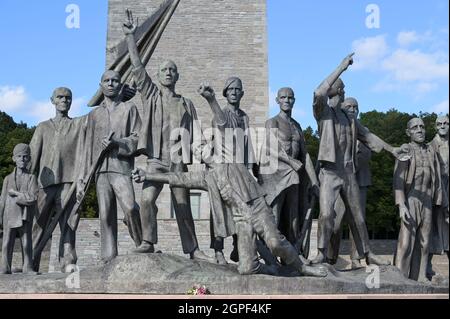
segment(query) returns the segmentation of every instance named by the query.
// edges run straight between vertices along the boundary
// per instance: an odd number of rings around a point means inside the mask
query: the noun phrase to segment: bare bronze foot
[[[222,251],[216,251],[215,254],[216,263],[220,265],[226,265],[228,264],[226,260]]]
[[[132,251],[135,253],[141,254],[145,254],[154,253],[155,251],[154,246],[153,244],[146,241],[142,241],[141,245],[137,248]]]
[[[195,260],[199,260],[206,261],[211,263],[215,263],[215,260],[208,256],[202,251],[197,248],[197,249],[190,253],[190,259]]]
[[[35,272],[31,267],[28,269],[23,270],[23,272],[21,273],[28,275],[38,275],[38,272]]]
[[[325,257],[324,253],[319,250],[318,253],[317,257],[311,261],[311,264],[321,264],[325,262],[326,261],[326,257]]]
[[[425,284],[431,285],[432,283],[433,282],[428,279],[429,278],[423,277],[419,277],[417,281],[420,283]]]
[[[364,268],[361,262],[362,261],[355,259],[357,260],[352,260],[351,263],[351,269],[354,270]]]
[[[369,252],[366,257],[366,261],[367,265],[371,265],[386,266],[390,265],[390,262],[382,259],[378,257],[371,252]]]
[[[311,266],[303,265],[300,270],[302,275],[306,276],[317,277],[325,277],[328,275],[328,271],[326,267],[322,266]]]
[[[311,261],[307,259],[302,255],[299,255],[299,257],[302,263],[306,265],[311,265]]]

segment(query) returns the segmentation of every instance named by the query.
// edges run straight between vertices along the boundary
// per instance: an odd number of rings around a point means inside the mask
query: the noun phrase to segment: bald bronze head
[[[276,99],[277,104],[279,105],[281,110],[284,112],[291,112],[294,107],[295,101],[295,96],[293,88],[285,87],[279,90]]]
[[[436,123],[436,129],[439,135],[439,136],[448,138],[449,134],[449,119],[448,115],[444,116],[441,116],[437,118]]]
[[[416,143],[418,144],[422,144],[425,142],[426,134],[424,121],[420,118],[413,118],[408,122],[407,127],[406,134],[410,137],[411,141]]]
[[[359,108],[358,101],[354,98],[350,97],[350,98],[345,99],[343,103],[342,102],[342,107],[349,115],[354,117],[355,119],[358,118],[359,112]]]
[[[61,87],[60,88],[56,88],[53,93],[51,99],[52,104],[53,104],[58,112],[61,112],[67,114],[70,109],[72,102],[72,92],[69,88]]]

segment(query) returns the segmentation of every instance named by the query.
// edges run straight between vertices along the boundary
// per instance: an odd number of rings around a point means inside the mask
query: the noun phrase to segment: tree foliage
[[[12,160],[12,156],[13,150],[16,144],[23,143],[29,144],[33,134],[35,128],[28,128],[26,124],[22,123],[18,124],[14,122],[14,120],[10,116],[3,112],[0,112],[0,182],[2,186],[4,177],[11,173],[14,168],[14,164]]]

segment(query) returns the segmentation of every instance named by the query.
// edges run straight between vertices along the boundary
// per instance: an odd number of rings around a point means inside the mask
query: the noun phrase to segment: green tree
[[[4,183],[3,182],[4,177],[11,173],[14,168],[14,164],[12,160],[12,153],[15,146],[20,143],[24,143],[28,144],[31,140],[34,130],[34,128],[28,128],[26,124],[22,123],[19,124],[15,123],[12,117],[3,112],[0,112],[0,146],[1,144],[0,153],[0,183]]]
[[[320,144],[319,135],[318,131],[313,131],[312,127],[307,127],[303,132],[305,137],[307,148],[307,150],[314,164],[315,163],[317,162],[319,147]]]

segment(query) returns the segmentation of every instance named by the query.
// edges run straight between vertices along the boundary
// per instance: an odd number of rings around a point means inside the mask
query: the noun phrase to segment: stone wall
[[[78,264],[80,268],[84,268],[95,265],[99,262],[100,250],[100,239],[99,235],[100,229],[99,220],[91,219],[82,219],[77,234],[77,250],[79,258]],[[177,226],[176,220],[159,220],[159,242],[155,249],[167,253],[184,256],[182,249]],[[210,249],[210,233],[208,220],[196,220],[196,228],[200,249],[212,257],[214,252]],[[391,261],[395,252],[397,241],[393,240],[372,240],[371,245],[372,251],[386,259]],[[124,224],[119,221],[119,254],[124,255],[128,253],[134,248],[133,243]],[[341,257],[337,265],[337,269],[346,269],[350,267],[349,258],[351,246],[349,240],[342,240]],[[48,268],[51,272],[59,270],[57,266],[57,246],[56,244],[59,240],[59,229],[58,227],[53,236],[50,258],[50,265]],[[433,262],[435,270],[444,275],[448,276],[449,270],[449,265],[447,256],[435,256]],[[317,254],[317,220],[313,222],[311,237],[311,258]],[[224,251],[227,261],[232,250],[232,239],[228,237],[225,241],[225,249]],[[45,264],[48,260],[43,260],[43,269],[47,268]]]
[[[98,219],[81,219],[77,233],[77,240],[76,244],[78,257],[78,265],[81,269],[98,264],[100,260],[100,223]],[[184,256],[182,249],[177,223],[173,218],[166,220],[159,220],[158,227],[159,243],[155,246],[156,250],[161,250],[161,252]],[[210,245],[210,231],[209,220],[196,220],[196,232],[200,248],[211,256]],[[119,220],[118,242],[120,255],[125,255],[131,252],[134,247],[133,241],[130,237],[126,226]],[[49,265],[49,272],[59,271],[58,266],[58,252],[57,245],[60,236],[59,229],[56,229],[53,235],[52,242]],[[232,249],[232,239],[230,238],[225,240],[225,253],[228,257]]]

